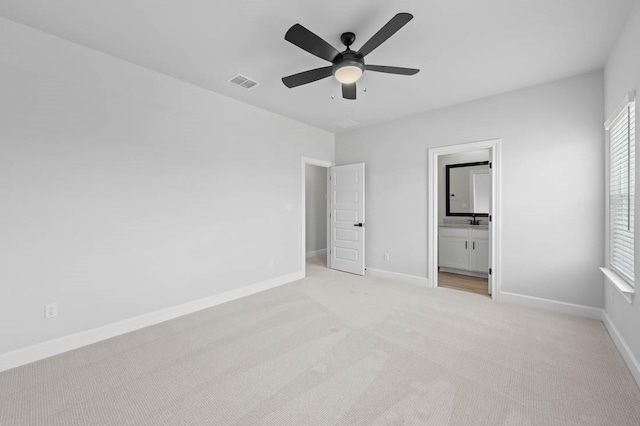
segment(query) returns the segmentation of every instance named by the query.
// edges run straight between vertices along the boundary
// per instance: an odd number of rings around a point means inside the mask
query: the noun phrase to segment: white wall
[[[596,307],[602,307],[602,278],[598,268],[602,262],[604,241],[602,230],[604,225],[603,154],[603,76],[600,71],[419,115],[335,136],[337,164],[365,162],[367,169],[367,267],[427,278],[427,154],[429,148],[498,138],[502,139],[502,238],[502,291]],[[391,252],[391,261],[384,261],[383,252]]]
[[[301,156],[333,161],[334,135],[10,22],[0,18],[0,189],[2,196],[0,218],[0,354],[26,346],[299,271],[301,260]],[[58,302],[59,317],[44,321],[44,304]]]
[[[487,149],[483,150],[445,155],[438,156],[438,211],[438,219],[439,223],[443,223],[444,219],[458,219],[466,222],[467,217],[447,216],[446,213],[446,165],[456,164],[476,162],[489,161],[490,157],[490,151]],[[487,219],[485,218],[478,218],[479,221],[484,224]]]
[[[305,208],[306,219],[305,223],[306,227],[306,239],[305,241],[307,253],[325,249],[327,248],[327,168],[306,164],[305,166],[306,170],[305,193],[306,193]]]
[[[608,117],[625,96],[628,91],[635,90],[640,96],[640,2],[636,2],[635,6],[628,19],[626,26],[607,63],[605,70],[605,85],[606,113],[602,120]],[[628,345],[636,360],[640,360],[640,295],[636,293],[634,304],[630,305],[617,290],[607,283],[605,287],[605,311]],[[635,266],[636,276],[640,276],[640,215],[636,214],[635,233],[636,248],[635,253]],[[636,107],[636,144],[638,144],[638,123],[640,123],[640,108]],[[636,194],[638,194],[638,185],[640,185],[640,167],[636,166]],[[636,197],[636,211],[640,211],[640,199]],[[636,289],[640,287],[636,281]]]

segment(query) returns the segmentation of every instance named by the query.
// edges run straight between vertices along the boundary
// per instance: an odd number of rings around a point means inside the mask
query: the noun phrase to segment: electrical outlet
[[[390,254],[389,252],[385,252],[384,255],[384,259],[385,261],[389,261],[390,259]]]
[[[45,319],[50,319],[48,318],[56,317],[58,313],[58,310],[57,303],[51,303],[53,304],[49,304],[45,305]]]

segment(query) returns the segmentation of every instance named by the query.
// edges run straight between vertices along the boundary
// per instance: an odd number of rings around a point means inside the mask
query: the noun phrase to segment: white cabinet
[[[469,229],[469,240],[471,245],[469,253],[469,269],[472,271],[488,273],[489,269],[489,249],[488,230]]]
[[[454,231],[461,231],[459,232],[442,232],[442,229],[450,230],[450,228],[441,228],[439,240],[439,266],[444,267],[458,269],[469,269],[468,236],[468,231],[465,229],[454,229]]]
[[[439,227],[439,252],[438,265],[444,269],[452,269],[459,273],[470,272],[474,274],[487,274],[489,269],[488,264],[489,246],[488,241],[488,231],[484,229],[444,227]]]

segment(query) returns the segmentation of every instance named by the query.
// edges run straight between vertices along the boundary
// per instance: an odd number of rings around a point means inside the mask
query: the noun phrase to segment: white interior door
[[[364,244],[365,240],[365,203],[364,196],[365,186],[364,163],[331,167],[330,185],[331,189],[330,230],[331,238],[330,244],[331,268],[364,276],[365,254]]]

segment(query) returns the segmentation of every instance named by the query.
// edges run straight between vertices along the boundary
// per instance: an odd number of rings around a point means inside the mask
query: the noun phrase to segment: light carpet
[[[319,258],[309,259],[306,279],[108,340],[18,368],[0,373],[0,425],[230,425],[581,425],[640,425],[640,391],[601,322],[492,302],[488,297],[446,289],[426,289],[327,270]]]

